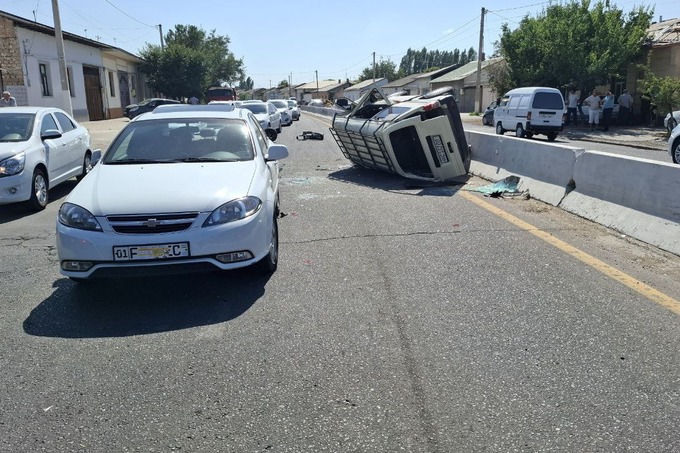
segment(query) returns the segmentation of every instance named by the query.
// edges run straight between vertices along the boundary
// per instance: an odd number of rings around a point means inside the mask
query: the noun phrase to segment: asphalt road
[[[278,272],[267,279],[244,270],[231,273],[120,280],[82,287],[59,275],[54,238],[55,211],[76,181],[52,192],[53,201],[43,213],[30,213],[17,206],[0,207],[0,347],[4,351],[0,359],[0,452],[451,452],[680,451],[677,427],[680,422],[680,303],[680,259],[538,202],[516,198],[487,198],[463,189],[485,183],[472,177],[465,186],[413,187],[393,176],[350,166],[333,141],[323,120],[304,115],[276,140],[290,147],[282,175],[281,259]],[[324,141],[294,140],[304,129],[325,133]],[[104,143],[117,127],[96,136]]]

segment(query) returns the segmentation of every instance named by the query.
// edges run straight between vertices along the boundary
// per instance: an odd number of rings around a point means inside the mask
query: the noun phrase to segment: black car
[[[494,116],[494,112],[497,106],[497,102],[495,101],[488,106],[487,107],[482,117],[482,123],[485,125],[493,125]]]
[[[180,104],[180,101],[168,99],[160,98],[152,98],[141,101],[139,104],[133,104],[129,105],[124,108],[124,116],[131,119],[143,113],[149,112],[154,110],[157,106],[165,104]]]

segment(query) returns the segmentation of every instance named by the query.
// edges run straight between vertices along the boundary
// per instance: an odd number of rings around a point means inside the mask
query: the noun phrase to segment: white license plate
[[[434,148],[441,164],[448,163],[449,161],[445,148],[442,141],[441,137],[437,135],[431,137]]]
[[[185,257],[190,256],[189,249],[189,243],[185,242],[181,243],[161,244],[130,246],[121,246],[113,247],[113,253],[114,261],[152,260],[157,259],[163,259]]]
[[[554,113],[540,113],[539,117],[540,116],[542,118],[550,118],[554,117]]]

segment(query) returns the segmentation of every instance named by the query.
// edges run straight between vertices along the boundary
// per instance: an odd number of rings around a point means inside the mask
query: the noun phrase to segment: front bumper
[[[257,213],[248,218],[226,224],[203,228],[202,225],[210,213],[200,213],[189,228],[181,231],[166,233],[136,234],[123,234],[115,232],[105,216],[96,218],[104,230],[99,232],[76,229],[57,222],[57,247],[61,274],[70,277],[85,279],[97,277],[136,276],[181,273],[197,270],[227,270],[248,266],[260,260],[268,253],[271,239],[273,216],[273,205],[269,204],[264,205]],[[139,260],[114,260],[114,247],[155,245],[160,244],[184,244],[188,244],[189,256],[177,258],[155,258]],[[223,262],[218,259],[218,255],[226,255],[239,252],[245,252],[250,254],[248,258],[232,262]],[[92,263],[87,269],[80,271],[68,270],[63,267],[66,262]]]

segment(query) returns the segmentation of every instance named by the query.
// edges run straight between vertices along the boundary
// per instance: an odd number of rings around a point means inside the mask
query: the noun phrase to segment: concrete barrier
[[[486,179],[497,181],[511,175],[515,175],[521,178],[519,190],[528,190],[532,197],[555,206],[559,204],[571,187],[575,163],[578,157],[585,152],[583,149],[513,137],[509,137],[480,132],[466,131],[468,143],[471,147],[472,157],[470,172]]]
[[[632,158],[594,151],[588,151],[578,157],[574,170],[573,179],[576,186],[559,205],[563,209],[606,226],[680,256],[680,173],[680,166],[644,159]]]

